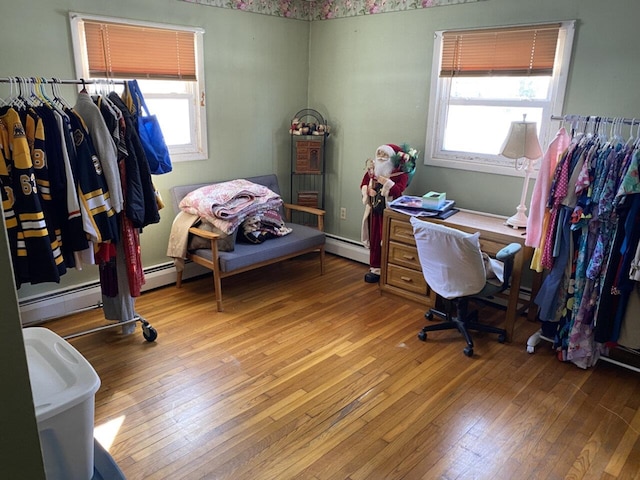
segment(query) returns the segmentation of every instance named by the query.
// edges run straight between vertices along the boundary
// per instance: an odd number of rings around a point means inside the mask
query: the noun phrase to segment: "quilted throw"
[[[278,211],[283,202],[280,196],[266,187],[243,179],[238,179],[205,186],[191,192],[183,198],[179,205],[182,211],[196,215],[211,223],[224,232],[230,234],[249,216],[259,214],[273,210]]]

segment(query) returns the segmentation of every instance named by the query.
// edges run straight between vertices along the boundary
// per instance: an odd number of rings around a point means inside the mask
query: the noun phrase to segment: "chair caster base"
[[[378,283],[380,279],[380,275],[371,272],[367,272],[364,277],[364,281],[367,283]]]

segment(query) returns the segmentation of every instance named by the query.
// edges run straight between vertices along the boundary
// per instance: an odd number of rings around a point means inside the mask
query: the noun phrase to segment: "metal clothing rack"
[[[590,116],[578,115],[566,115],[562,116],[556,115],[552,115],[551,120],[563,121],[568,122],[593,122],[610,123],[614,123],[618,122],[623,124],[630,125],[640,124],[640,117],[638,118],[610,117]]]
[[[120,85],[125,85],[125,80],[99,79],[65,79],[37,77],[19,77],[0,77],[0,83],[6,83],[15,84],[19,89],[21,85],[31,84],[32,85],[51,85],[53,86],[62,84],[69,85],[80,85],[85,86],[91,84],[108,86],[117,84]],[[149,342],[155,341],[158,335],[156,330],[143,317],[136,313],[132,319],[121,321],[113,321],[113,323],[90,329],[70,334],[63,337],[65,340],[94,333],[111,328],[119,327],[137,322],[141,322],[143,337]],[[103,304],[100,301],[98,304],[84,308],[78,309],[68,314],[102,308]]]
[[[19,86],[20,82],[24,83],[30,83],[35,84],[39,83],[50,84],[86,85],[92,84],[105,85],[113,84],[124,85],[126,81],[122,80],[102,79],[60,79],[52,77],[51,78],[39,77],[0,77],[0,83],[15,83]]]
[[[90,334],[109,329],[139,322],[141,323],[143,337],[149,342],[155,341],[158,335],[156,330],[143,317],[136,313],[132,319],[124,321],[113,321],[113,323],[78,332],[77,332],[62,336],[66,340]],[[103,305],[100,301],[98,304],[78,309],[70,313],[68,315],[101,308]]]
[[[563,115],[565,116],[552,115],[551,120],[563,121],[571,123],[573,128],[577,127],[581,123],[587,124],[592,123],[597,126],[601,123],[613,124],[615,123],[633,126],[637,124],[640,128],[640,118],[608,117],[573,115]],[[543,335],[541,329],[529,337],[527,344],[527,353],[534,353],[536,347],[541,340],[554,344],[554,340]],[[604,355],[600,355],[599,360],[614,364],[640,373],[640,368]]]
[[[568,115],[553,115],[549,118],[552,120],[566,122],[571,124],[571,137],[575,134],[576,130],[580,125],[585,130],[590,126],[592,126],[593,131],[597,132],[601,124],[622,125],[629,125],[631,130],[637,125],[640,131],[640,117],[636,118],[614,117],[605,117],[589,115],[582,115],[570,114]]]

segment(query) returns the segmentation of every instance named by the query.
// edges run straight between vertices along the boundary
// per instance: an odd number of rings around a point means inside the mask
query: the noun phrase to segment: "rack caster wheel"
[[[418,333],[418,339],[422,341],[426,341],[427,337],[427,333],[422,331]]]
[[[527,345],[527,353],[531,354],[535,353],[535,346],[531,345]]]
[[[474,353],[474,352],[472,347],[467,346],[463,351],[466,357],[472,357]]]
[[[143,336],[147,342],[154,342],[157,338],[158,334],[156,330],[146,321],[142,323],[142,328]]]

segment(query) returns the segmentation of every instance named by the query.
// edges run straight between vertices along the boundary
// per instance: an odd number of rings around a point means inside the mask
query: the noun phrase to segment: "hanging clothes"
[[[86,90],[82,90],[79,94],[75,105],[73,109],[83,120],[100,162],[110,196],[111,206],[117,214],[122,210],[123,204],[123,197],[119,171],[118,166],[118,160],[117,147],[110,133],[99,107],[95,104]]]
[[[12,257],[16,286],[19,287],[23,283],[59,282],[60,277],[38,190],[34,168],[24,127],[16,110],[11,107],[2,107],[0,111],[0,150],[2,157],[0,164],[0,185],[2,189],[3,210]]]
[[[109,320],[129,321],[136,316],[134,302],[145,282],[140,249],[140,228],[160,221],[159,208],[148,165],[129,111],[115,92],[92,97],[84,90],[79,93],[73,108],[59,96],[53,85],[53,101],[41,90],[23,99],[21,85],[20,95],[8,101],[10,105],[0,108],[0,183],[2,194],[4,218],[8,233],[17,289],[24,283],[57,282],[69,268],[81,268],[87,264],[98,264],[105,316]],[[131,329],[135,324],[125,325]]]
[[[114,91],[108,95],[109,100],[121,111],[125,123],[124,135],[127,151],[127,155],[125,159],[127,184],[126,189],[127,194],[126,214],[136,228],[142,228],[148,225],[159,222],[160,218],[158,206],[149,168],[144,151],[136,130],[133,116],[122,100]]]
[[[573,138],[561,156],[552,177],[543,216],[549,215],[548,225],[537,214],[538,225],[542,226],[539,246],[535,244],[537,230],[532,231],[529,241],[542,251],[540,264],[548,273],[534,302],[539,306],[543,335],[552,337],[560,359],[570,361],[583,368],[591,367],[606,350],[607,346],[616,345],[620,338],[640,345],[640,317],[628,314],[628,307],[640,305],[637,301],[638,284],[632,273],[640,235],[640,186],[638,179],[638,145],[625,143],[619,135],[611,135],[609,139],[598,133],[598,122],[593,133]],[[531,211],[540,208],[540,197],[536,197]],[[634,331],[639,333],[636,341]],[[532,269],[538,266],[532,262]]]
[[[527,223],[525,245],[536,248],[540,247],[544,224],[548,221],[548,213],[545,200],[550,188],[553,172],[555,171],[559,158],[566,149],[570,141],[570,137],[563,126],[557,133],[555,137],[550,144],[542,159],[537,177],[534,186]],[[535,270],[539,272],[543,270],[536,265]]]

